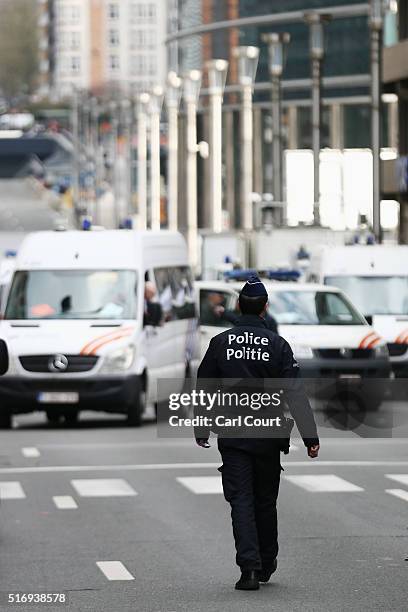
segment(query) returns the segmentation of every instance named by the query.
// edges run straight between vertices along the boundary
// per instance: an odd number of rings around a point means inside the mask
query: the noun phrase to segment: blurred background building
[[[48,88],[55,98],[62,98],[71,94],[74,87],[98,92],[107,87],[127,86],[132,93],[149,89],[158,83],[163,83],[166,72],[166,56],[163,41],[165,36],[167,15],[165,4],[159,0],[40,0],[40,66],[42,77],[42,88]]]
[[[324,9],[331,18],[325,26],[322,91],[321,162],[322,222],[333,227],[357,224],[359,214],[369,214],[372,207],[371,104],[370,28],[369,19],[370,3],[357,0],[256,0],[232,0],[220,3],[213,0],[172,0],[169,22],[168,56],[170,64],[181,74],[192,68],[200,68],[209,58],[223,58],[229,60],[228,81],[224,101],[224,206],[226,224],[233,228],[240,225],[239,180],[239,90],[236,61],[230,51],[236,45],[253,45],[261,49],[254,92],[254,171],[255,193],[273,193],[272,128],[267,46],[262,37],[269,32],[287,32],[291,35],[283,75],[282,90],[283,94],[282,143],[285,152],[286,189],[289,223],[310,222],[312,218],[313,200],[311,178],[313,174],[311,150],[312,145],[311,69],[309,47],[309,27],[304,18],[305,12]],[[382,98],[382,157],[387,160],[395,158],[398,147],[398,97],[389,95]],[[387,47],[396,43],[398,38],[398,1],[384,2],[383,44]],[[208,132],[208,116],[204,81],[201,99],[200,137],[206,139]],[[383,222],[395,223],[397,203],[387,201],[383,206]],[[205,202],[206,193],[204,189],[200,195],[200,224],[207,227],[209,202]],[[361,185],[355,185],[356,166],[361,177]],[[205,163],[200,162],[202,180],[205,181]],[[390,193],[389,198],[393,200],[396,195]]]

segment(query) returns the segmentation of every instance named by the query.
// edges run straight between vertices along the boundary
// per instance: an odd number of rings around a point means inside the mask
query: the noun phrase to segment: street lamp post
[[[99,220],[98,199],[100,184],[100,163],[99,152],[100,154],[99,145],[99,105],[97,97],[92,97],[90,103],[91,137],[90,142],[91,150],[90,155],[93,165],[93,183],[95,214],[95,221],[97,224]]]
[[[371,35],[371,141],[373,161],[373,230],[377,241],[381,243],[381,212],[380,208],[381,204],[381,162],[380,158],[381,148],[381,121],[380,117],[381,103],[381,54],[383,22],[384,17],[382,0],[371,0],[370,7],[369,23]]]
[[[181,96],[181,88],[182,82],[175,72],[169,72],[167,80],[166,96],[166,100],[168,123],[168,183],[167,187],[168,193],[168,226],[170,230],[177,231],[178,227],[178,115]]]
[[[263,35],[262,39],[268,45],[269,59],[269,71],[271,82],[272,132],[273,130],[272,147],[273,187],[274,200],[277,202],[283,202],[283,170],[282,147],[282,132],[281,127],[282,123],[281,106],[282,101],[281,86],[281,82],[285,61],[285,52],[286,46],[290,41],[290,33],[268,33]],[[284,209],[282,222],[286,221],[286,211]]]
[[[324,24],[330,20],[329,14],[322,14],[315,12],[307,12],[304,16],[305,21],[309,25],[310,33],[310,52],[312,68],[312,139],[314,174],[314,191],[313,216],[315,225],[320,225],[320,159],[322,122],[321,115],[321,70],[325,51],[324,40]]]
[[[138,159],[137,163],[138,205],[139,229],[144,230],[147,228],[147,107],[149,103],[150,97],[148,93],[141,93],[138,100],[137,119],[137,153]]]
[[[228,61],[221,59],[207,61],[206,66],[208,71],[210,103],[210,168],[211,210],[212,228],[214,232],[221,232],[223,224],[222,213],[222,103],[228,68]]]
[[[74,147],[73,158],[74,164],[73,171],[72,188],[73,204],[75,212],[78,213],[81,207],[80,198],[80,149],[81,147],[79,133],[80,133],[79,118],[80,94],[78,90],[74,87],[72,102],[72,114],[71,118],[73,141]]]
[[[112,170],[112,190],[114,198],[114,205],[116,225],[119,228],[120,218],[119,204],[118,173],[118,149],[117,151],[118,141],[119,122],[118,113],[118,106],[115,101],[111,101],[109,105],[111,128],[111,148]]]
[[[238,71],[239,81],[242,91],[241,132],[241,171],[240,175],[241,219],[241,225],[245,230],[249,230],[253,229],[253,204],[252,200],[253,186],[253,89],[259,57],[259,48],[251,46],[240,46],[233,50],[234,56],[238,58]]]
[[[163,89],[159,86],[155,86],[150,95],[149,111],[150,121],[150,195],[151,230],[160,230],[161,212],[160,200],[161,192],[160,155],[160,118],[163,100]]]
[[[197,107],[201,85],[202,73],[198,70],[190,70],[183,80],[183,95],[186,107],[187,123],[187,151],[186,174],[187,224],[187,239],[190,263],[193,268],[196,268],[198,261],[198,234],[197,211],[197,153],[198,149],[197,142]]]
[[[131,157],[131,127],[132,123],[131,114],[132,109],[130,100],[126,98],[121,101],[122,121],[122,133],[124,144],[124,160],[125,164],[124,171],[124,181],[125,183],[123,191],[125,202],[125,216],[131,214],[132,208],[131,200],[132,202]]]

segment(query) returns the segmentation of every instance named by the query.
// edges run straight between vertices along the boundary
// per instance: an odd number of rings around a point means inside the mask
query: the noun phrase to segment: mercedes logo
[[[345,358],[351,358],[352,356],[352,350],[351,350],[347,348],[341,348],[340,351],[340,355]]]
[[[61,354],[57,354],[50,358],[48,363],[48,367],[51,372],[63,372],[67,370],[69,364],[68,359],[65,355]]]

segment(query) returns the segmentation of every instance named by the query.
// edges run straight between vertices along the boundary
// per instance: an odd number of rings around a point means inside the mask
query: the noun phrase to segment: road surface
[[[158,440],[152,422],[139,429],[128,429],[120,418],[87,415],[73,428],[47,426],[41,415],[18,417],[18,429],[0,433],[0,592],[67,592],[70,610],[101,612],[242,612],[251,611],[330,612],[356,611],[401,612],[407,610],[408,558],[408,450],[406,439],[363,439],[341,435],[323,440],[320,460],[309,461],[300,441],[285,460],[279,503],[281,548],[278,571],[269,584],[250,594],[232,589],[239,572],[234,563],[234,553],[228,507],[221,493],[218,467],[220,463],[216,449],[199,449],[189,440]],[[0,609],[43,609],[31,606],[13,606]]]

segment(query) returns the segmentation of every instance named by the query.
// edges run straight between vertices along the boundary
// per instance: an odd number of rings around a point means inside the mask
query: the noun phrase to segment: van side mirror
[[[365,319],[366,319],[369,325],[372,325],[373,321],[373,316],[371,315],[365,315]]]
[[[5,374],[8,370],[9,366],[9,357],[7,345],[5,341],[4,340],[0,340],[0,376]]]

